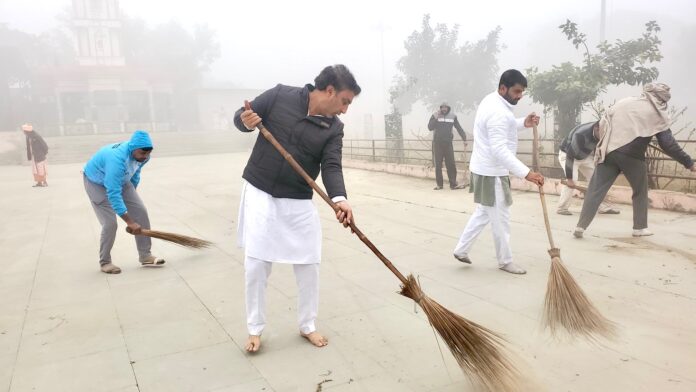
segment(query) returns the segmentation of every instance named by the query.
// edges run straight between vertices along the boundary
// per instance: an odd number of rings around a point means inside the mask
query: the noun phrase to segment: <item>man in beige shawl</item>
[[[633,209],[633,236],[637,237],[653,235],[647,228],[648,192],[647,166],[645,160],[645,152],[654,135],[661,149],[672,158],[694,172],[696,168],[692,159],[679,145],[675,140],[670,129],[671,121],[668,111],[668,102],[671,96],[669,86],[661,83],[651,83],[644,86],[642,95],[638,97],[628,97],[619,101],[607,111],[600,121],[600,135],[595,154],[596,169],[587,189],[579,221],[573,235],[580,239],[596,214],[599,206],[619,174],[623,172],[633,191],[632,199]]]

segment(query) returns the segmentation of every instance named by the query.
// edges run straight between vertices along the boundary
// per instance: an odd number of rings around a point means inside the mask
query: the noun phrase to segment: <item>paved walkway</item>
[[[296,290],[291,268],[279,264],[271,277],[268,295],[268,324],[262,353],[248,356],[242,349],[245,339],[242,253],[234,244],[241,171],[248,157],[246,153],[154,159],[144,171],[140,192],[149,209],[154,228],[198,236],[217,243],[211,250],[193,251],[156,241],[154,250],[169,261],[163,269],[140,269],[132,238],[121,229],[114,250],[114,260],[124,269],[121,275],[109,276],[99,272],[97,261],[99,227],[82,188],[79,164],[49,166],[49,188],[32,189],[29,167],[0,166],[0,217],[0,391],[167,391],[317,391],[320,384],[324,391],[472,391],[447,350],[442,361],[433,333],[422,312],[414,313],[413,303],[396,294],[398,282],[356,237],[338,225],[327,206],[320,205],[324,235],[319,328],[330,340],[330,346],[317,350],[299,337],[295,321]],[[536,379],[549,391],[696,391],[696,216],[651,210],[650,227],[657,235],[646,239],[631,239],[631,212],[625,205],[620,216],[599,216],[583,240],[574,240],[569,233],[578,218],[552,215],[552,223],[565,263],[599,309],[622,327],[619,341],[596,346],[583,342],[554,342],[539,326],[549,262],[538,197],[530,192],[514,194],[512,234],[515,258],[530,271],[523,277],[497,271],[490,233],[484,232],[471,255],[475,263],[470,268],[455,261],[450,253],[474,206],[467,191],[432,191],[431,181],[356,170],[345,170],[349,194],[360,227],[401,270],[418,274],[426,292],[454,311],[504,334]]]

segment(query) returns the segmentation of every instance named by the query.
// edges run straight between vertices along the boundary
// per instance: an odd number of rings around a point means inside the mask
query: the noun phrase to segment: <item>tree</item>
[[[459,26],[455,25],[450,29],[444,24],[438,24],[433,28],[430,23],[430,15],[423,16],[421,31],[414,31],[405,42],[406,54],[396,63],[401,75],[397,76],[390,91],[391,101],[395,108],[402,113],[408,113],[415,102],[420,101],[430,109],[434,109],[444,102],[448,102],[454,111],[471,110],[486,93],[490,92],[498,71],[496,55],[500,52],[499,35],[501,30],[500,26],[489,32],[486,38],[473,43],[467,42],[458,46]]]
[[[124,18],[120,32],[123,54],[128,66],[142,73],[144,77],[155,75],[172,82],[174,91],[173,97],[175,110],[179,118],[194,118],[196,107],[192,102],[195,97],[190,91],[198,86],[203,74],[220,55],[219,46],[215,39],[215,32],[205,25],[197,26],[190,32],[176,22],[171,22],[149,27],[141,19]],[[76,64],[76,55],[69,31],[72,22],[70,18],[64,16],[60,18],[63,26],[39,35],[35,35],[11,29],[0,23],[0,97],[0,129],[12,129],[19,120],[32,117],[24,113],[30,108],[37,108],[27,97],[22,104],[22,97],[11,97],[12,87],[18,87],[31,91],[38,71],[57,70],[63,66]]]
[[[0,23],[0,77],[0,130],[14,129],[19,121],[24,119],[14,117],[26,117],[22,109],[24,105],[11,97],[11,88],[25,89],[31,87],[34,76],[34,71],[40,68],[50,68],[74,62],[74,50],[66,34],[61,29],[55,29],[39,35],[35,35],[12,29]]]
[[[191,92],[199,85],[204,72],[208,70],[210,65],[220,56],[220,49],[215,37],[214,31],[205,25],[195,26],[193,32],[189,32],[180,24],[173,21],[150,27],[142,19],[124,18],[122,31],[124,54],[126,64],[155,74],[164,76],[173,83],[172,107],[175,112],[179,124],[191,124],[197,121],[197,108],[194,101],[196,96]]]
[[[219,45],[215,39],[215,33],[206,25],[195,26],[193,33],[191,33],[178,23],[173,21],[152,27],[147,26],[142,19],[124,18],[122,31],[124,54],[127,65],[146,68],[175,77],[181,84],[196,84],[202,75],[220,55]]]
[[[555,137],[557,141],[562,140],[577,123],[584,106],[594,101],[600,93],[605,91],[607,86],[612,85],[628,84],[633,86],[648,83],[656,79],[659,74],[658,68],[649,64],[661,61],[662,57],[659,49],[661,42],[658,37],[660,27],[654,20],[645,24],[646,30],[640,38],[627,41],[617,40],[612,44],[605,41],[599,44],[595,53],[590,52],[585,34],[578,31],[576,23],[568,20],[558,27],[578,50],[581,45],[584,49],[584,63],[580,66],[567,62],[554,66],[549,71],[541,72],[535,67],[529,68],[527,72],[529,81],[529,93],[533,100],[557,111],[559,129]]]

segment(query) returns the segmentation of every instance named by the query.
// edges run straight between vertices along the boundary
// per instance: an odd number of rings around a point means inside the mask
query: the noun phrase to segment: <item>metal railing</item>
[[[432,141],[425,139],[406,139],[402,140],[380,139],[343,139],[343,154],[345,158],[391,163],[433,166]],[[646,157],[649,167],[656,166],[649,163],[656,160],[660,167],[658,172],[649,172],[648,175],[652,181],[667,180],[668,184],[677,183],[672,188],[688,192],[696,192],[696,176],[692,175],[680,164],[659,151],[657,154],[650,154]],[[555,140],[551,139],[541,139],[540,144],[540,168],[544,174],[553,178],[562,178],[562,170],[557,159],[558,154],[554,149]],[[455,163],[458,169],[468,170],[469,160],[473,143],[454,140]],[[523,162],[531,166],[532,158],[532,138],[519,138],[518,143],[518,155]],[[696,157],[696,140],[676,140],[692,157]]]

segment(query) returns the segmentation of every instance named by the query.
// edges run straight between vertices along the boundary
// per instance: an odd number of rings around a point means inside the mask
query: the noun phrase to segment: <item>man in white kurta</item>
[[[256,353],[260,347],[262,333],[266,325],[265,306],[267,281],[274,263],[292,264],[298,287],[298,323],[300,334],[316,346],[323,348],[329,341],[316,331],[319,297],[319,264],[321,260],[321,228],[318,213],[312,201],[312,188],[286,163],[283,158],[263,136],[259,135],[243,175],[244,181],[240,203],[238,226],[238,244],[245,248],[245,268],[247,323],[249,338],[245,350]],[[263,93],[251,102],[251,109],[239,109],[235,115],[235,124],[242,132],[250,132],[263,120],[267,128],[312,178],[316,178],[321,170],[323,182],[329,195],[339,208],[336,217],[346,228],[353,219],[351,208],[347,201],[341,166],[343,126],[337,116],[346,112],[354,97],[361,92],[353,76],[344,65],[327,66],[314,81],[316,86],[294,87],[279,85]]]
[[[474,193],[474,197],[477,207],[469,220],[453,253],[456,259],[471,265],[470,250],[475,240],[487,224],[491,224],[498,266],[503,271],[516,274],[527,273],[522,267],[514,263],[510,246],[510,216],[509,207],[512,203],[509,173],[539,185],[543,185],[543,175],[532,171],[516,157],[518,129],[538,125],[539,117],[532,113],[525,118],[514,118],[513,108],[522,96],[527,86],[526,78],[517,70],[508,70],[503,73],[500,80],[498,90],[486,96],[477,109],[474,126],[474,144],[470,166],[471,176],[470,191]]]

